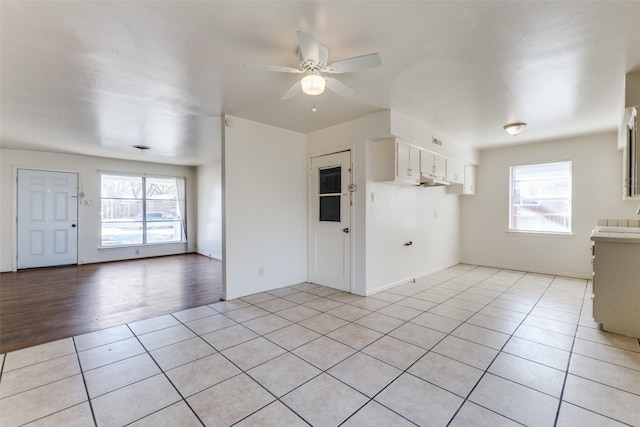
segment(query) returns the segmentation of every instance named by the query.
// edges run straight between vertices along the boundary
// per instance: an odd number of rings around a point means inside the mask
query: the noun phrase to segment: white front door
[[[77,188],[78,177],[76,173],[55,172],[18,169],[17,215],[17,269],[77,264],[77,213],[78,209]]]
[[[315,283],[349,292],[351,288],[351,195],[349,188],[351,181],[351,151],[347,151],[313,158],[311,162],[309,185],[310,208],[309,229],[309,281]]]

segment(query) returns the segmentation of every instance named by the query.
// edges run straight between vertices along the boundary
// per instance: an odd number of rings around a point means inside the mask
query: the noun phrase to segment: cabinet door
[[[445,165],[446,163],[445,158],[434,153],[427,151],[422,151],[420,154],[421,158],[420,165],[420,169],[421,173],[427,175],[427,176],[444,180],[445,178]]]
[[[463,194],[474,195],[475,193],[475,166],[471,165],[464,165],[464,175]]]
[[[446,178],[448,182],[462,184],[464,183],[464,165],[457,161],[451,159],[447,159],[446,166]]]
[[[397,143],[397,176],[404,178],[411,178],[410,159],[410,146],[401,143]]]
[[[397,177],[419,181],[420,175],[420,151],[418,148],[402,143],[397,143]]]
[[[411,177],[415,179],[419,182],[420,176],[420,158],[421,150],[415,147],[410,146],[409,163],[409,168],[411,172]]]
[[[435,154],[427,151],[422,151],[420,154],[420,173],[429,176],[433,176],[434,170],[434,158]]]
[[[446,160],[444,157],[434,154],[433,157],[433,171],[434,177],[440,179],[444,180],[446,177]]]

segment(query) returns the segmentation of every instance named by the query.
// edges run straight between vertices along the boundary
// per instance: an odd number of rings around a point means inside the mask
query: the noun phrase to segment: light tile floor
[[[160,426],[270,426],[410,426],[613,426],[640,425],[640,346],[638,340],[601,331],[592,318],[591,283],[583,280],[465,265],[460,265],[366,298],[307,283],[201,307],[0,355],[0,424],[4,426]]]

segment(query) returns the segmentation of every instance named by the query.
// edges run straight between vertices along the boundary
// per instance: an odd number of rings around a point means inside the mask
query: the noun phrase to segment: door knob
[[[76,227],[76,224],[72,224],[71,227],[74,228]]]
[[[350,230],[348,229],[350,228],[345,228],[342,230],[343,232],[348,234]]]

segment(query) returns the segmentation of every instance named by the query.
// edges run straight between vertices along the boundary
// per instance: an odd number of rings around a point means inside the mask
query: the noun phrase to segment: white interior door
[[[310,210],[309,227],[309,281],[315,283],[346,291],[351,291],[351,195],[349,188],[351,181],[351,151],[346,151],[329,155],[312,158],[309,183]]]
[[[76,173],[55,172],[18,169],[17,215],[17,269],[77,264],[77,213],[78,209],[77,186],[78,177]]]

